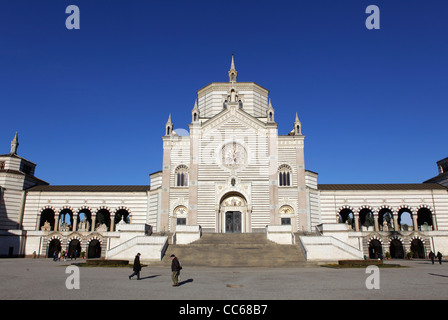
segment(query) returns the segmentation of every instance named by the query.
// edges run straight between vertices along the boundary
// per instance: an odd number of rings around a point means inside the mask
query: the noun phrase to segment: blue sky
[[[232,1],[54,0],[26,1],[2,1],[0,15],[0,153],[8,153],[15,131],[19,132],[19,155],[37,163],[36,176],[53,184],[149,184],[149,174],[162,169],[162,137],[169,112],[176,128],[188,128],[197,90],[212,82],[228,81],[231,54],[234,52],[239,81],[253,81],[269,90],[280,135],[292,130],[295,113],[299,114],[305,138],[305,168],[319,173],[319,183],[418,183],[437,175],[435,162],[448,156],[447,140],[448,38],[447,1],[378,0],[298,1]],[[380,8],[380,30],[369,30],[365,27],[366,7],[373,4]],[[80,30],[67,30],[65,8],[72,3],[80,8]]]

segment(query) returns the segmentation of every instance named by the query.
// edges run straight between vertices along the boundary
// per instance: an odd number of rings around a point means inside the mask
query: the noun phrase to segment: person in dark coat
[[[434,252],[431,251],[429,254],[429,258],[431,259],[432,264],[434,264],[435,256]]]
[[[439,259],[439,264],[442,264],[442,255],[439,251],[437,254],[438,261]]]
[[[182,268],[177,258],[173,253],[170,257],[172,261],[171,267],[172,273],[172,277],[173,285],[171,286],[179,286],[178,280],[180,272],[180,271]]]
[[[140,258],[140,253],[138,253],[135,257],[134,261],[133,270],[134,271],[133,274],[132,273],[129,277],[130,280],[133,276],[137,275],[137,280],[140,280],[140,273],[141,269]]]

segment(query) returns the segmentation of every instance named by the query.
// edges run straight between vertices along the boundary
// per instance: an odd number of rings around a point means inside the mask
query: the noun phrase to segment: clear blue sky
[[[19,155],[37,163],[36,176],[53,184],[149,184],[149,174],[162,169],[162,137],[169,112],[176,128],[188,128],[197,90],[212,82],[228,81],[231,54],[234,52],[239,81],[253,81],[269,89],[280,134],[286,134],[292,129],[295,113],[298,112],[305,136],[305,168],[319,173],[319,183],[418,183],[437,175],[435,162],[448,156],[447,104],[448,82],[448,1],[376,0],[236,1],[48,0],[30,1],[2,1],[0,13],[0,154],[8,153],[15,131],[19,132]],[[65,9],[70,4],[78,5],[81,15],[81,30],[67,30]],[[366,30],[366,6],[376,4],[381,10],[380,30]]]

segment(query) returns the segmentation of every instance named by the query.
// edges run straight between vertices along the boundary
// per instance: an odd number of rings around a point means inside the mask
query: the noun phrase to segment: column
[[[394,226],[393,224],[394,230],[395,231],[400,231],[399,229],[398,218],[398,214],[399,213],[393,215],[393,220]]]
[[[92,217],[92,221],[91,230],[92,232],[95,231],[96,219],[96,214],[93,214]]]
[[[374,231],[380,231],[379,229],[379,225],[378,221],[379,217],[379,214],[376,214],[376,215],[372,213],[374,218]]]
[[[72,231],[77,231],[78,221],[78,214],[73,214],[73,224]]]
[[[433,229],[434,231],[438,230],[437,224],[436,222],[436,218],[434,213],[431,214],[432,219]]]
[[[114,214],[110,216],[110,229],[111,233],[113,231],[115,231],[115,214]]]
[[[417,216],[416,212],[415,214],[412,214],[413,225],[413,229],[414,231],[418,231]]]
[[[59,213],[55,222],[54,231],[59,231],[60,218],[60,214]]]
[[[355,215],[354,213],[355,227],[355,231],[359,231],[359,215],[357,212]]]

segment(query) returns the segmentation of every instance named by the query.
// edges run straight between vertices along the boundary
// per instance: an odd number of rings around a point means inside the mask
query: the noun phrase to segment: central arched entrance
[[[241,233],[242,228],[241,217],[241,212],[239,211],[226,211],[225,214],[225,232],[228,233]]]
[[[57,254],[62,251],[62,248],[60,239],[55,238],[50,241],[48,247],[48,253],[47,257],[49,258],[53,258],[55,253]]]
[[[418,238],[414,238],[411,242],[411,246],[410,247],[413,254],[413,258],[424,259],[425,257],[425,251],[424,244],[422,240]]]
[[[382,249],[382,245],[380,241],[376,239],[372,239],[369,244],[369,258],[372,259],[377,259],[382,257],[383,256]]]
[[[394,239],[390,241],[390,252],[391,258],[396,259],[403,259],[404,257],[404,250],[402,242],[398,239]]]
[[[91,240],[88,246],[88,250],[87,255],[88,258],[100,258],[101,256],[101,242],[96,239],[92,239],[94,240]]]
[[[248,208],[246,198],[241,194],[236,192],[232,192],[227,194],[223,196],[220,202],[220,207],[218,221],[218,232],[227,233],[240,233],[249,232],[250,228],[250,223],[248,215]]]

